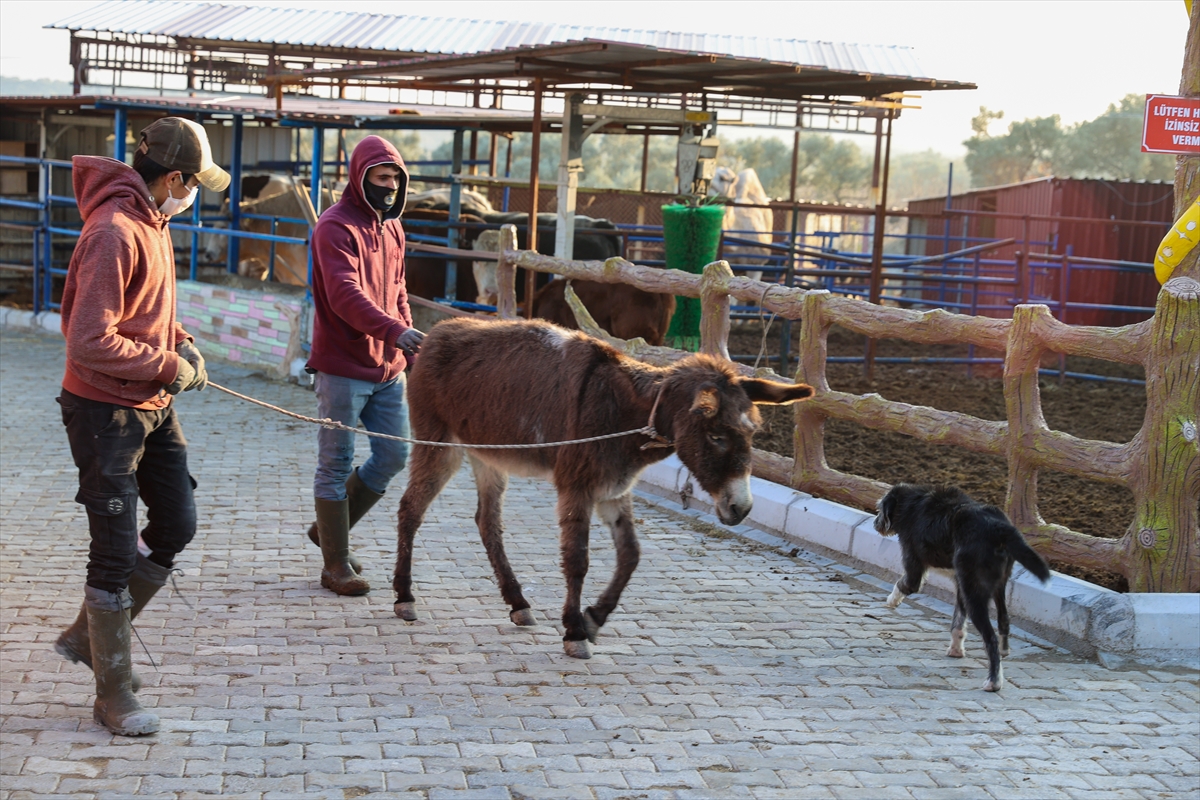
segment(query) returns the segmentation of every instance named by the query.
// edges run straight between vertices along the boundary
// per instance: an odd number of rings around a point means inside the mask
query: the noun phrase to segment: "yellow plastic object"
[[[1156,277],[1160,284],[1164,284],[1170,277],[1175,268],[1200,241],[1200,198],[1186,210],[1162,239],[1155,255],[1154,266]]]

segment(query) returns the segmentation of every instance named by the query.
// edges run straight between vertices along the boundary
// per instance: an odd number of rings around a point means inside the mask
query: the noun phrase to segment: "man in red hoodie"
[[[409,432],[404,369],[419,349],[423,334],[413,326],[406,290],[404,262],[405,236],[399,221],[406,200],[408,172],[398,151],[386,140],[372,134],[357,144],[351,157],[349,182],[340,200],[322,215],[313,233],[313,279],[314,325],[308,369],[314,373],[319,415],[354,427],[360,419],[368,431],[408,438]],[[307,533],[323,552],[322,586],[338,594],[356,596],[371,591],[349,546],[349,530],[380,499],[392,478],[404,468],[408,454],[408,443],[371,437],[369,458],[354,470],[355,433],[321,428],[318,433],[318,463],[314,480],[316,520]]]
[[[159,718],[141,707],[134,694],[141,684],[131,667],[131,623],[168,578],[176,555],[186,547],[196,532],[195,484],[188,471],[186,444],[172,401],[173,395],[207,385],[204,360],[176,318],[175,264],[168,224],[170,217],[191,207],[200,186],[222,192],[230,182],[228,174],[213,163],[204,127],[185,119],[168,116],[143,129],[132,167],[108,157],[76,156],[73,160],[74,191],[84,225],[71,259],[61,302],[62,327],[66,342],[66,366],[59,403],[80,482],[75,500],[86,507],[91,539],[83,608],[74,624],[60,635],[54,649],[71,661],[85,663],[94,670],[97,692],[93,718],[118,735],[141,735],[158,731]],[[151,551],[145,556],[138,549],[137,500],[146,503],[148,523],[140,535]]]

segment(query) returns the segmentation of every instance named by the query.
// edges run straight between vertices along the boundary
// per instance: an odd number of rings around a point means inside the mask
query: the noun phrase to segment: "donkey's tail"
[[[1026,569],[1044,583],[1048,582],[1051,577],[1050,568],[1044,559],[1028,545],[1023,536],[1014,528],[1011,533],[1007,547],[1012,556]]]

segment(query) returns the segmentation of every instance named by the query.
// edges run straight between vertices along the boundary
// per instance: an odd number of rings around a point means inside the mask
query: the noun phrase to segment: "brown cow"
[[[719,519],[737,525],[750,511],[751,438],[762,420],[753,403],[788,404],[812,396],[811,386],[740,377],[731,363],[697,354],[664,369],[642,363],[591,337],[541,321],[496,321],[460,318],[441,322],[426,336],[409,381],[411,423],[415,438],[463,446],[414,445],[408,485],[400,503],[397,561],[393,584],[397,617],[416,620],[411,574],[414,537],[428,507],[458,469],[464,448],[470,457],[478,492],[477,526],[514,624],[533,625],[532,613],[504,552],[500,511],[509,473],[549,477],[557,489],[562,563],[567,589],[562,616],[566,654],[589,659],[591,642],[616,605],[640,558],[633,522],[631,491],[641,470],[675,452],[713,499]],[[581,592],[588,565],[588,533],[593,509],[609,527],[618,556],[615,574],[595,605],[581,613]],[[564,446],[520,449],[478,449],[469,445],[538,445],[640,429],[648,425],[658,429],[657,439],[641,433]]]
[[[671,294],[647,292],[626,284],[608,284],[578,280],[553,280],[534,295],[534,316],[550,321],[570,329],[578,329],[579,325],[564,295],[565,287],[568,282],[598,325],[613,336],[623,339],[642,338],[651,345],[663,345],[670,322],[676,307],[675,297]]]

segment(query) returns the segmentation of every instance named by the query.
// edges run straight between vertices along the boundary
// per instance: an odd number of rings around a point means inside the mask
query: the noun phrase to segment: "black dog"
[[[1049,566],[1026,542],[999,507],[978,503],[955,486],[924,486],[897,484],[878,502],[875,528],[881,535],[898,535],[905,575],[897,582],[886,604],[893,609],[907,596],[920,590],[927,569],[953,571],[956,584],[956,598],[948,656],[963,658],[964,618],[968,616],[983,639],[988,654],[989,670],[984,691],[998,691],[1004,683],[1000,657],[1009,653],[1009,621],[1004,595],[1015,559],[1044,583],[1050,579]],[[999,640],[989,620],[988,600],[996,601]]]

